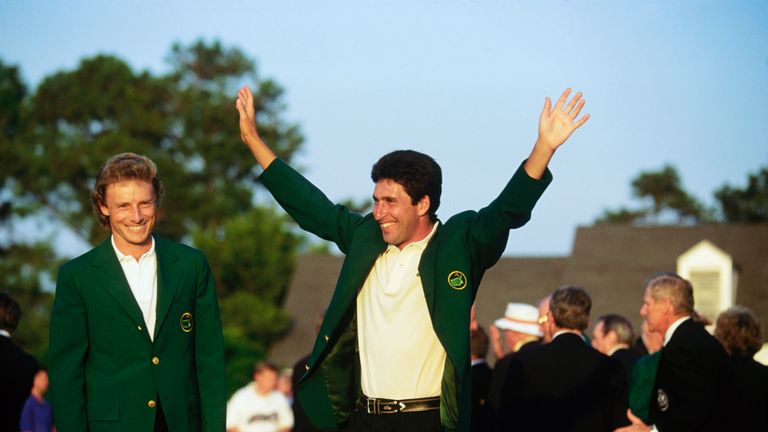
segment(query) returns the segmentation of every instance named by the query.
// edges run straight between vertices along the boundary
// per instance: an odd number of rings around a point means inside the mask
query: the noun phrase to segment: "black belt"
[[[417,412],[440,409],[440,397],[419,398],[398,400],[375,398],[370,398],[362,394],[358,403],[362,411],[372,414],[389,414],[398,413]]]

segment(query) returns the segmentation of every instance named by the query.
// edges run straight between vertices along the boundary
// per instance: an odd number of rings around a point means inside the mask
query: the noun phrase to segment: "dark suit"
[[[627,385],[624,372],[618,362],[588,346],[580,336],[572,333],[557,335],[550,343],[513,355],[510,361],[497,416],[497,431],[611,431],[618,427],[630,424],[626,415],[627,405]]]
[[[510,352],[498,360],[494,366],[493,372],[489,389],[489,400],[494,411],[495,412],[498,408],[506,378],[506,373],[511,359],[517,352]],[[523,352],[536,347],[542,344],[540,340],[535,340],[524,344],[519,348],[518,352]]]
[[[768,430],[768,366],[759,363],[750,357],[732,356],[730,360],[733,385],[735,389],[733,405],[735,411],[727,416],[732,425],[732,430],[747,431],[753,431]]]
[[[34,377],[39,368],[37,360],[23,351],[8,337],[0,335],[0,431],[19,431],[20,416],[24,403],[30,394]]]
[[[170,431],[223,431],[225,426],[225,383],[222,333],[212,275],[205,257],[195,249],[155,237],[157,268],[157,299],[154,341],[150,339],[141,310],[134,298],[124,273],[109,239],[85,254],[60,267],[51,319],[49,358],[50,394],[58,431],[118,431],[143,432],[152,431],[159,402]]]
[[[649,413],[649,420],[661,431],[716,431],[731,430],[729,424],[728,403],[732,395],[728,386],[729,374],[729,363],[725,351],[715,338],[708,333],[701,324],[688,319],[677,328],[661,352]]]
[[[378,257],[386,248],[380,227],[371,214],[359,215],[340,205],[335,205],[317,188],[278,158],[261,175],[262,184],[271,192],[278,202],[303,229],[335,243],[346,256],[333,295],[299,385],[297,396],[314,424],[323,429],[334,429],[345,425],[355,410],[360,394],[356,322],[356,297]],[[447,355],[441,383],[440,418],[444,430],[469,430],[471,408],[469,338],[469,313],[482,278],[486,270],[496,263],[504,250],[510,230],[526,223],[536,202],[553,178],[547,170],[541,180],[530,179],[521,165],[496,199],[481,211],[466,211],[453,216],[444,223],[439,222],[435,232],[422,254],[418,269],[430,319],[436,334]]]
[[[470,430],[474,432],[486,432],[492,430],[493,424],[493,412],[489,400],[489,390],[492,374],[492,370],[485,361],[481,362],[471,366],[471,373],[472,409]]]
[[[628,384],[630,381],[631,375],[635,364],[641,355],[635,351],[631,349],[621,348],[612,353],[611,357],[619,361],[622,365],[625,371]]]

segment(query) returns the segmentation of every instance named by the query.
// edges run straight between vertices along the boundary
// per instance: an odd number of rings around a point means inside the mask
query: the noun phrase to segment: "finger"
[[[566,114],[567,113],[571,113],[571,112],[577,105],[580,101],[582,97],[582,92],[578,92],[574,97],[568,104],[565,109]]]
[[[568,88],[564,90],[557,102],[555,106],[555,109],[561,109],[571,92],[571,88]]]
[[[542,111],[542,115],[549,114],[549,113],[551,110],[551,101],[549,97],[547,97],[549,96],[545,97],[545,101],[544,106]]]
[[[569,116],[571,119],[575,119],[577,117],[584,106],[585,102],[583,99],[578,102],[574,108],[570,111]]]
[[[590,118],[590,114],[587,113],[579,119],[578,120],[574,125],[574,130],[578,129],[580,127]]]

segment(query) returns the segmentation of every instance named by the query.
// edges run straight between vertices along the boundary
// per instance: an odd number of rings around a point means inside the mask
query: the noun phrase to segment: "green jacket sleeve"
[[[66,266],[62,266],[58,274],[55,297],[51,315],[49,343],[49,356],[50,398],[58,432],[81,431],[87,430],[84,370],[85,359],[89,348],[85,309],[77,287]]]

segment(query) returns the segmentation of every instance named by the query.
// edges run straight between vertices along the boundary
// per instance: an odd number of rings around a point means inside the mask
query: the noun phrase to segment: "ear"
[[[427,214],[428,214],[430,207],[431,203],[430,198],[427,194],[421,198],[417,204],[417,211],[419,215],[419,216],[423,216]]]
[[[102,204],[99,204],[99,208],[101,212],[104,216],[109,216],[109,208]]]

